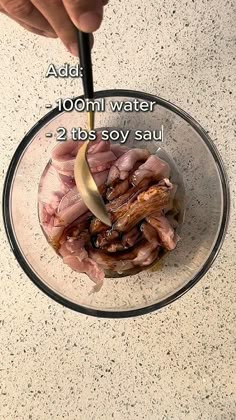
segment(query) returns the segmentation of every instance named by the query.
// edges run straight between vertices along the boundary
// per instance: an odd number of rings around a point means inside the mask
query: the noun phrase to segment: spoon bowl
[[[97,186],[91,173],[89,167],[86,156],[87,149],[89,144],[89,139],[81,146],[75,160],[74,175],[77,187],[81,197],[88,208],[95,216],[108,226],[111,226],[111,222],[104,203]]]

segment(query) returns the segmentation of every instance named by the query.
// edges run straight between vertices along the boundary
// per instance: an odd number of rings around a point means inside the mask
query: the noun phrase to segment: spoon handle
[[[93,99],[94,97],[93,75],[92,64],[91,53],[90,38],[90,34],[77,30],[77,36],[78,44],[80,59],[80,64],[83,69],[83,77],[82,79],[84,91],[84,95],[85,99]]]

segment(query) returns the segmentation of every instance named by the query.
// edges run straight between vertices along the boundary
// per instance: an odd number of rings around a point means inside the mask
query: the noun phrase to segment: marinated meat
[[[129,248],[134,246],[137,243],[141,236],[141,234],[138,228],[136,227],[135,227],[128,232],[126,234],[125,232],[122,238],[122,244],[123,244],[125,248]]]
[[[110,201],[115,199],[115,198],[119,197],[128,191],[130,186],[129,181],[127,179],[123,181],[112,187],[107,190],[106,198]]]
[[[129,206],[128,210],[120,214],[117,220],[114,224],[114,229],[118,231],[125,231],[130,230],[142,220],[148,216],[161,210],[167,206],[169,202],[170,196],[170,192],[171,188],[167,186],[162,186],[154,185],[145,192],[139,194],[136,200]]]
[[[106,230],[105,232],[101,233],[98,234],[95,242],[95,246],[98,248],[102,248],[118,238],[119,237],[119,233],[116,231],[112,229],[110,230]]]
[[[90,212],[87,212],[87,213],[80,217],[75,221],[71,224],[65,228],[64,227],[63,233],[60,238],[60,244],[63,244],[67,239],[71,237],[72,238],[79,239],[82,233],[83,232],[89,229],[90,220],[89,217],[91,217],[87,214]]]
[[[117,231],[113,231],[113,239],[104,243],[103,242],[103,246],[99,246],[109,252],[115,252],[129,249],[137,245],[138,243],[142,238],[142,236],[140,230],[136,227],[130,231],[126,233],[120,237],[119,233]],[[120,239],[114,240],[115,236]]]
[[[153,252],[155,249],[157,257],[158,250],[158,246],[157,241],[151,244],[144,240],[134,248],[130,251],[119,252],[112,254],[113,255],[101,250],[97,250],[89,249],[89,255],[92,260],[96,261],[98,265],[102,266],[105,269],[120,272],[129,270],[134,267],[139,265],[146,264],[147,260],[149,262],[154,256]],[[153,262],[151,260],[150,264]]]
[[[120,240],[115,240],[117,241],[114,241],[109,244],[109,243],[102,248],[106,250],[106,251],[110,253],[114,253],[120,251],[124,251],[126,249]]]
[[[83,142],[75,142],[71,140],[58,144],[52,152],[51,166],[47,166],[41,178],[39,190],[39,213],[40,223],[49,243],[54,247],[65,263],[74,271],[86,273],[96,284],[97,291],[101,287],[105,275],[104,270],[114,271],[120,273],[138,267],[147,267],[159,258],[160,251],[174,249],[179,239],[175,232],[176,220],[173,213],[174,199],[177,187],[169,181],[170,169],[167,163],[143,149],[135,149],[129,150],[124,146],[111,144],[107,141],[101,141],[101,136],[98,132],[96,141],[91,141],[88,148],[87,158],[90,168],[100,192],[106,201],[106,207],[113,225],[110,229],[90,213],[82,200],[76,186],[74,176],[74,164],[77,153]],[[53,190],[47,185],[49,178],[54,188]]]
[[[136,200],[127,203],[128,192],[125,201],[123,196],[119,201],[120,197],[106,205],[106,207],[110,215],[115,230],[120,231],[125,231],[130,230],[143,219],[149,215],[165,208],[169,204],[170,196],[170,192],[173,187],[171,183],[167,183],[160,186],[158,185],[151,186],[146,192],[139,192],[136,186],[130,196],[137,196]],[[94,218],[91,223],[90,227],[90,231],[92,234],[101,233],[107,229],[106,225],[102,223],[99,219]],[[120,203],[124,202],[124,204]]]
[[[149,185],[149,180],[142,180],[139,185],[132,187],[124,194],[111,201],[107,206],[107,210],[113,212],[117,210],[123,205],[128,203],[129,204],[133,202],[141,192],[145,191]]]
[[[118,253],[110,254],[102,250],[98,250],[90,249],[89,252],[89,256],[101,266],[105,269],[120,272],[118,271],[123,271],[128,270],[134,267],[133,260],[138,256],[139,250],[148,243],[144,241],[135,248],[130,251],[126,251]]]

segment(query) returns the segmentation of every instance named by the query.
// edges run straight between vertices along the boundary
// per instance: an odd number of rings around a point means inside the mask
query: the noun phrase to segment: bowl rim
[[[62,113],[57,107],[50,111],[33,126],[24,137],[14,153],[6,174],[3,191],[3,199],[2,204],[3,218],[6,234],[12,250],[19,264],[25,273],[36,286],[54,300],[66,307],[75,311],[88,315],[105,318],[127,318],[146,314],[160,309],[172,303],[182,296],[194,286],[207,272],[215,260],[222,246],[226,233],[229,220],[230,204],[230,193],[228,180],[222,159],[215,145],[207,133],[196,120],[180,108],[169,101],[154,95],[138,91],[122,89],[109,89],[95,92],[95,99],[116,97],[135,98],[148,101],[154,101],[159,105],[175,113],[185,120],[201,137],[214,159],[217,166],[221,183],[223,195],[223,211],[220,229],[211,253],[208,257],[200,271],[185,285],[176,292],[159,302],[142,308],[127,310],[100,310],[91,308],[74,303],[52,290],[39,279],[33,271],[22,254],[18,245],[11,222],[11,189],[16,167],[26,147],[40,129],[53,118]],[[72,99],[74,103],[78,98],[85,98],[81,95]]]

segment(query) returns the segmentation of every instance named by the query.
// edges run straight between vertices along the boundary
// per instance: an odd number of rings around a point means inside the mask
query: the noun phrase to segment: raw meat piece
[[[74,166],[74,161],[80,147],[82,146],[83,142],[80,142],[71,140],[67,140],[66,142],[60,143],[53,149],[52,154],[52,163],[53,167],[57,169],[59,173],[65,174],[65,175],[69,174],[69,175],[73,174]]]
[[[74,255],[67,255],[69,256],[63,258],[63,262],[69,266],[73,271],[76,271],[80,273],[84,273],[88,275],[89,277],[99,288],[94,289],[98,291],[101,289],[105,276],[103,269],[98,266],[98,264],[91,259],[89,258],[82,260],[81,261],[78,255],[72,256]]]
[[[60,213],[59,212],[55,218],[54,226],[59,226],[65,226],[64,227],[68,225],[78,218],[80,216],[84,214],[88,209],[80,197],[75,203],[69,206],[64,208]]]
[[[136,266],[146,266],[151,264],[157,257],[158,252],[159,250],[158,243],[157,241],[153,243],[147,243],[140,248],[136,257],[133,261],[133,264]]]
[[[90,169],[92,173],[95,173],[105,171],[105,170],[110,168],[113,163],[116,159],[116,157],[112,151],[108,151],[104,152],[93,154],[88,155],[88,158],[87,158]]]
[[[80,195],[76,186],[74,186],[68,193],[64,195],[64,196],[60,202],[57,209],[57,214],[59,215],[62,211],[71,206],[77,202],[81,199]]]
[[[139,166],[139,167],[135,172],[132,177],[132,183],[137,186],[140,182],[140,181],[146,178],[151,178],[155,181],[161,180],[161,179],[165,178],[169,178],[170,174],[170,168],[168,164],[155,155],[151,155],[146,161],[143,165]]]
[[[134,166],[137,161],[144,161],[150,156],[150,152],[148,150],[144,149],[137,149],[139,148],[130,150],[121,156],[115,163],[111,168],[108,177],[107,184],[110,185],[114,184],[114,182],[118,179],[124,180],[125,179],[129,176],[129,172]]]
[[[120,172],[124,171],[126,172],[132,170],[133,167],[137,161],[143,161],[147,159],[150,155],[150,152],[146,149],[140,149],[137,148],[130,150],[127,152],[120,158],[116,161],[116,165]]]
[[[142,266],[148,266],[155,262],[157,260],[159,252],[159,248],[157,248],[157,249],[150,253],[150,254],[145,261],[142,262]]]
[[[59,252],[62,256],[64,258],[71,255],[71,254],[75,254],[79,252],[79,258],[82,260],[88,257],[88,254],[84,246],[85,246],[85,244],[84,240],[80,239],[68,238],[66,242],[60,247]]]
[[[114,153],[117,158],[118,158],[128,151],[129,150],[126,146],[122,146],[118,144],[116,145],[111,144],[110,148],[113,153]]]
[[[104,152],[111,150],[110,142],[109,141],[105,141],[101,139],[101,132],[97,132],[97,137],[95,141],[91,141],[89,145],[88,152],[88,154],[94,154]]]
[[[178,235],[176,235],[174,230],[165,216],[159,215],[153,215],[151,216],[146,218],[147,222],[156,229],[159,239],[160,237],[161,244],[164,248],[170,251],[171,250],[175,249],[176,246],[179,239]]]
[[[66,193],[75,186],[75,180],[73,176],[68,176],[61,173],[58,173],[60,179],[62,184],[62,191],[64,191]]]
[[[57,210],[57,214],[59,215],[63,210],[79,201],[81,199],[80,195],[76,186],[75,186],[65,195],[64,196],[62,200],[61,200]],[[101,172],[94,175],[94,179],[95,181],[97,186],[99,187],[104,184],[105,184],[107,178],[108,172],[109,171],[103,171],[105,172]]]
[[[120,179],[119,177],[120,173],[118,168],[117,168],[115,164],[110,168],[108,179],[107,182],[108,185],[114,185],[116,181]]]
[[[140,228],[141,232],[143,232],[143,235],[148,242],[152,243],[154,241],[160,242],[158,241],[158,237],[156,229],[148,223],[147,222],[143,222]]]
[[[39,212],[40,224],[43,230],[47,236],[49,241],[53,247],[57,248],[59,239],[63,233],[64,229],[64,227],[55,227],[54,224],[55,215],[55,210],[51,208],[48,204],[40,203],[39,204]]]
[[[86,206],[82,200],[76,186],[66,194],[61,201],[58,207],[57,213],[55,221],[55,226],[59,226],[63,225],[65,226],[71,223],[76,219],[83,214],[88,210]],[[108,173],[109,172],[105,171],[94,175],[94,179],[98,187],[101,187],[106,181]]]
[[[67,140],[66,142],[60,143],[53,149],[52,154],[52,164],[54,168],[56,168],[59,173],[60,174],[73,177],[75,159],[80,147],[85,143],[82,141]],[[113,152],[110,151],[110,144],[107,140],[106,142],[102,140],[100,135],[98,132],[96,141],[90,141],[88,148],[88,163],[91,167],[91,170],[93,173],[102,171],[110,168],[116,157]]]
[[[69,266],[73,270],[79,272],[83,272],[87,274],[95,283],[101,287],[104,279],[104,272],[94,261],[90,259],[86,250],[84,246],[84,241],[79,239],[80,240],[69,240],[60,247],[59,252],[63,258],[63,262]]]
[[[59,191],[57,192],[53,192],[51,197],[50,204],[49,204],[52,209],[54,210],[54,213],[52,214],[55,214],[60,203],[63,197],[63,193]]]

